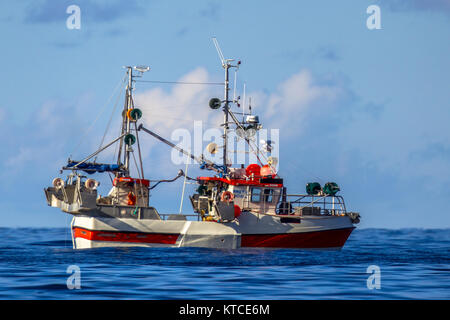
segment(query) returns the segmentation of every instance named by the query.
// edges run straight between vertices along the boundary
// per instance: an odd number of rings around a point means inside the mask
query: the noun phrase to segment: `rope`
[[[160,81],[152,80],[154,81],[148,80],[135,80],[136,82],[151,83],[171,84],[179,84],[198,85],[224,85],[224,83],[212,82],[189,82],[171,81]]]
[[[262,154],[256,146],[257,151],[254,150],[254,147],[251,142],[253,142],[248,138],[244,138],[253,153],[256,155],[257,159],[260,163],[262,166],[262,162],[259,157],[260,155],[265,158],[265,159],[267,163],[267,159],[264,154]],[[227,111],[231,116],[235,124],[240,128],[244,130],[245,130],[241,123],[239,123],[233,112],[229,109]],[[274,169],[276,168],[271,167]]]
[[[160,118],[174,120],[187,122],[191,122],[195,121],[195,119],[191,119],[172,117],[168,116],[165,114],[158,114],[157,112],[155,113],[156,110],[167,109],[172,109],[180,107],[181,106],[164,106],[162,107],[158,107],[157,109],[149,108],[147,109],[152,112],[152,118]],[[211,125],[215,127],[220,128],[220,124],[211,122],[203,121],[202,119],[202,123]],[[200,105],[196,105],[194,106],[198,106]]]
[[[140,173],[139,168],[137,164],[137,163],[134,152],[133,150],[131,153],[133,157],[134,162],[136,167],[136,169],[138,173],[139,179],[143,179],[143,178]]]
[[[117,152],[118,150],[118,144],[115,144],[115,147],[113,157],[113,158],[112,162],[113,164],[116,159]],[[121,127],[119,130],[119,136],[121,132]]]
[[[138,153],[141,170],[142,179],[144,179],[144,175],[143,164],[141,152],[140,146],[140,142],[138,132],[137,121],[138,120],[134,121],[135,127],[136,141],[137,139]],[[132,97],[131,98],[132,107],[134,108],[134,101]],[[134,154],[133,155],[134,157]]]
[[[194,178],[192,178],[186,175],[183,171],[184,170],[179,170],[178,174],[175,178],[171,179],[159,180],[151,180],[151,182],[157,182],[156,184],[151,187],[150,186],[150,190],[154,189],[156,186],[163,182],[173,182],[175,181],[182,176],[186,176],[184,177],[188,180],[197,180]]]
[[[100,144],[99,149],[101,148],[103,144],[108,131],[112,121],[112,119],[115,113],[119,100],[121,96],[119,94],[114,105],[113,110],[110,117],[106,128]]]
[[[101,110],[94,121],[91,125],[84,133],[80,138],[79,141],[70,154],[72,155],[79,147],[82,143],[87,134],[91,131],[95,124],[106,109],[107,106],[110,102],[113,97],[116,93],[116,92],[119,88],[121,84],[126,78],[125,76],[123,79],[119,81],[119,82],[116,86],[111,95],[108,99],[104,106],[103,106]]]

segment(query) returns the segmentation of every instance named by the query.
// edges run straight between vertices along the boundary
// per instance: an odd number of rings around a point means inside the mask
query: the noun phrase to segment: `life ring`
[[[126,204],[131,205],[132,205],[132,206],[136,204],[136,196],[131,192],[129,192],[127,198],[128,196],[128,203]]]
[[[85,187],[89,190],[96,190],[97,188],[100,183],[97,181],[93,179],[87,179],[85,182]]]
[[[58,178],[53,179],[52,184],[54,188],[58,190],[59,189],[63,188],[65,184],[64,180],[58,177]]]
[[[234,199],[234,194],[232,192],[228,191],[224,191],[221,196],[221,201],[225,202],[229,202],[228,203],[233,201]]]

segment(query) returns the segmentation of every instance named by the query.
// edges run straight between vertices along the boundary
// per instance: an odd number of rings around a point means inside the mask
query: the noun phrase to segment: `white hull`
[[[76,249],[103,247],[123,247],[134,246],[157,247],[199,247],[235,249],[241,247],[276,247],[299,248],[331,248],[342,247],[354,227],[349,217],[345,216],[314,216],[302,217],[300,223],[281,223],[280,218],[268,215],[259,215],[245,211],[236,221],[221,223],[203,221],[163,220],[141,220],[125,218],[105,218],[81,216],[75,216],[72,225],[74,245]]]

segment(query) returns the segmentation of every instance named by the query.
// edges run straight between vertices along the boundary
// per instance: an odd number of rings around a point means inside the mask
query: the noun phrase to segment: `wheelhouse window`
[[[261,189],[259,188],[252,188],[251,191],[251,202],[260,202],[261,200]]]
[[[267,203],[272,203],[274,190],[272,189],[264,189],[264,202]]]

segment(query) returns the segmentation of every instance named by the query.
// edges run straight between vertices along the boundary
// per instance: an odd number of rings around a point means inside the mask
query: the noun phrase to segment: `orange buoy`
[[[257,164],[250,164],[246,169],[246,175],[250,177],[250,176],[254,175],[255,176],[259,176],[260,174],[261,167]]]
[[[260,173],[260,175],[264,177],[266,176],[270,176],[275,177],[276,175],[276,173],[271,166],[267,165],[265,165],[261,168]]]
[[[241,209],[238,205],[234,205],[234,217],[237,218],[241,215],[242,212]]]
[[[136,203],[136,196],[131,192],[129,192],[128,195],[128,203],[126,204],[131,205],[135,205]]]
[[[128,109],[127,114],[126,114],[128,119],[130,120],[134,120],[132,119],[130,114],[133,109]]]
[[[142,111],[140,109],[136,108],[131,108],[133,109],[128,109],[127,114],[126,112],[127,118],[131,121],[136,121],[142,117]]]

